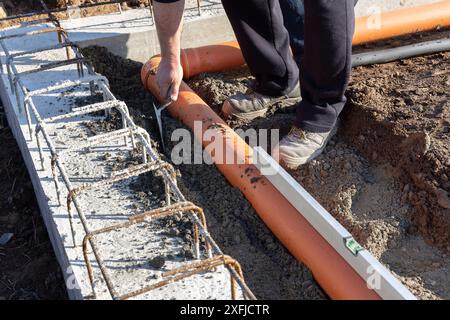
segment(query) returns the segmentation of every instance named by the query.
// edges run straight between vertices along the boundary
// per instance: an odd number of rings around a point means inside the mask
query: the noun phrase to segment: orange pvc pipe
[[[181,63],[183,67],[184,78],[188,79],[202,72],[213,72],[227,70],[240,67],[245,65],[245,61],[241,52],[239,45],[236,40],[220,44],[207,46],[196,48],[183,49],[181,52]]]
[[[252,163],[252,149],[195,93],[194,93],[184,81],[181,85],[178,100],[170,105],[168,109],[171,114],[193,130],[198,140],[209,153],[219,170],[233,186],[239,189],[253,206],[260,217],[270,229],[291,253],[295,257],[309,267],[316,280],[332,299],[381,299],[376,292],[368,288],[365,282],[356,272],[285,198],[266,178],[261,176],[259,171]],[[145,64],[141,72],[141,77],[145,87],[149,90],[161,101],[158,88],[153,75],[159,64],[161,57],[154,57]],[[203,134],[207,129],[214,130],[217,138],[222,140],[223,146],[222,152],[207,149],[211,142],[205,139]],[[223,164],[217,163],[226,152],[232,153],[236,162]],[[194,130],[194,123],[201,124],[201,130]]]
[[[357,18],[355,33],[353,40],[354,45],[400,36],[413,33],[431,30],[441,27],[446,27],[450,26],[450,1],[446,0],[430,4],[397,10],[384,12],[379,15],[375,15]]]
[[[450,27],[450,0],[440,2],[382,13],[378,16],[375,15],[357,18],[355,34],[353,40],[354,45],[405,35],[421,31],[433,30],[439,27]],[[211,72],[227,70],[240,67],[245,65],[245,61],[237,41],[231,41],[216,45],[207,46],[196,48],[191,48],[182,50],[181,55],[181,61],[183,66],[184,78],[188,79],[202,72]]]

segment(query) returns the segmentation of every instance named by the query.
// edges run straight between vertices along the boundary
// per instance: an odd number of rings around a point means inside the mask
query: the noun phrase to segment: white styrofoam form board
[[[379,286],[373,289],[384,299],[393,300],[401,299],[414,300],[417,298],[375,258],[367,250],[359,251],[356,256],[345,246],[345,239],[352,238],[351,234],[327,211],[288,173],[261,147],[254,147],[254,161],[255,165],[262,173],[267,172],[265,176],[315,229],[345,260],[361,277],[367,281],[370,276],[373,280],[377,277],[380,281]]]
[[[68,291],[70,299],[82,299],[90,294],[90,287],[84,262],[81,246],[74,248],[71,241],[67,210],[64,205],[59,208],[50,168],[50,153],[43,143],[46,170],[40,171],[40,163],[36,140],[30,141],[25,115],[18,112],[15,96],[12,95],[6,73],[2,70],[0,82],[0,94],[4,103],[9,123],[20,148],[34,186],[40,209],[68,287]],[[137,260],[142,259],[155,252],[160,243],[161,237],[153,224],[147,227],[137,226],[133,228],[133,232],[114,233],[104,237],[99,245],[107,264],[120,271],[116,274],[118,279],[115,283],[119,292],[140,289],[143,282],[157,272],[146,267],[138,268],[139,276],[135,270],[136,265],[130,265],[126,259],[111,261],[110,257],[128,258],[130,254]],[[177,298],[182,299],[230,299],[229,274],[224,268],[216,268],[217,272],[209,272],[183,280],[139,297],[145,299]],[[127,182],[108,192],[110,197],[107,202],[99,196],[95,196],[91,193],[79,198],[81,205],[88,209],[96,206],[96,211],[87,211],[87,218],[93,230],[121,221],[128,215],[133,214],[129,208],[134,201],[127,189]],[[87,154],[80,154],[62,159],[75,188],[85,181],[78,176],[99,179],[105,172],[106,166],[99,161],[99,154],[107,149],[112,155],[125,153],[130,149],[118,141],[115,145],[110,142]],[[46,118],[68,112],[73,105],[73,97],[87,96],[88,86],[80,86],[79,90],[64,96],[57,94],[44,94],[33,98],[40,114]],[[88,134],[81,122],[92,121],[91,117],[83,117],[48,125],[48,130],[57,148],[66,148],[71,144],[76,144],[78,135]],[[39,88],[69,79],[78,79],[76,66],[67,66],[24,77],[23,81],[30,91]],[[55,44],[57,40],[55,34],[43,34],[36,37],[18,38],[5,41],[11,53],[19,52]],[[65,50],[59,49],[17,58],[17,67],[19,72],[35,68],[41,64],[65,59]],[[110,299],[105,284],[98,282],[99,272],[94,262],[97,294],[99,299]],[[77,242],[81,242],[84,232],[79,221],[75,218],[75,227]],[[180,243],[175,240],[168,242],[167,246],[170,253],[179,249]],[[20,32],[18,28],[12,28],[1,33],[7,34]],[[180,264],[176,261],[166,263],[170,267],[176,267]],[[42,26],[33,26],[26,30],[42,28]],[[63,200],[67,191],[63,186]],[[5,62],[4,52],[0,57]],[[242,297],[240,288],[237,294]],[[168,252],[160,251],[163,255]],[[109,252],[115,255],[108,256]],[[76,170],[80,170],[77,176]]]

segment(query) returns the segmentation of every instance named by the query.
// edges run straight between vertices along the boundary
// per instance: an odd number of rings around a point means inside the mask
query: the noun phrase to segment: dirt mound
[[[2,144],[0,151],[0,175],[2,179],[0,186],[0,236],[6,233],[12,233],[13,235],[10,241],[4,245],[0,246],[0,300],[5,299],[66,299],[67,295],[62,274],[53,252],[52,247],[35,198],[32,185],[18,147],[11,132],[8,128],[0,128],[0,140]]]
[[[450,181],[450,96],[448,89],[450,82],[450,53],[442,53],[430,56],[421,57],[373,67],[361,68],[355,70],[349,92],[350,102],[344,114],[345,124],[342,131],[345,139],[368,157],[371,163],[378,164],[388,163],[392,165],[405,191],[405,197],[415,208],[411,217],[415,228],[432,243],[450,251]]]

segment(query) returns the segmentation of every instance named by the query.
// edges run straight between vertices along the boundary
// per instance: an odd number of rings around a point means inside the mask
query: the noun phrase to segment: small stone
[[[194,258],[194,254],[193,254],[192,250],[188,249],[190,250],[183,250],[182,255],[183,256],[188,259],[190,259]]]
[[[157,269],[161,269],[165,264],[165,258],[162,256],[158,256],[154,258],[150,260],[149,259],[149,263],[153,268]]]
[[[375,161],[378,157],[378,155],[375,151],[372,155],[372,160],[374,160]]]
[[[429,281],[425,281],[427,282],[432,286],[436,285],[436,281],[432,280],[427,280]]]
[[[441,264],[438,262],[433,262],[432,265],[432,267],[437,268],[441,267]]]
[[[161,278],[161,275],[158,273],[156,273],[148,277],[149,280],[153,279],[157,280]]]
[[[440,188],[438,188],[436,192],[437,201],[440,207],[447,209],[450,209],[450,198],[447,192],[444,190]]]
[[[169,230],[168,234],[171,236],[178,236],[180,235],[180,231],[176,228],[173,228]]]

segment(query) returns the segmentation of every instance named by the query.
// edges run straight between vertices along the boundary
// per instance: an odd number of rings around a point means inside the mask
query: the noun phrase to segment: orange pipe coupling
[[[231,184],[242,192],[268,227],[295,257],[309,267],[317,281],[332,299],[381,299],[376,292],[368,288],[365,282],[355,271],[284,197],[259,171],[252,163],[252,149],[195,93],[183,82],[180,88],[178,100],[172,103],[168,109],[172,116],[178,119],[191,129],[215,163],[220,172],[224,175]],[[159,64],[161,57],[155,56],[142,67],[141,77],[145,87],[149,90],[161,101],[158,88],[153,75]],[[221,145],[224,150],[216,150],[210,146],[212,142],[203,135],[209,128],[214,134],[215,139],[221,139],[220,144],[215,140],[214,146]],[[223,163],[224,155],[232,155],[234,161]],[[195,123],[201,126],[201,130],[194,130]]]

